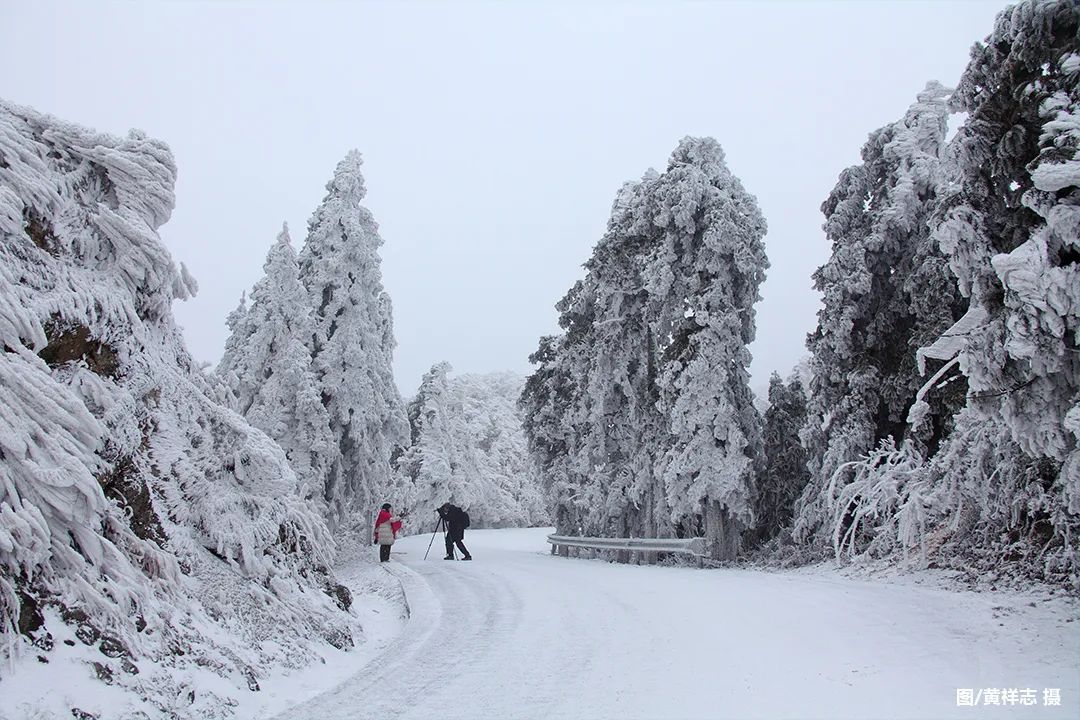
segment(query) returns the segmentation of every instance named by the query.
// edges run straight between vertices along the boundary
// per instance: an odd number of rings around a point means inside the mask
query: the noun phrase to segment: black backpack
[[[461,510],[462,528],[470,528],[470,519],[467,511],[463,509]]]

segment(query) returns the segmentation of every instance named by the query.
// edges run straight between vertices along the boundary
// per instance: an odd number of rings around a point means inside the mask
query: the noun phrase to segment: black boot
[[[466,555],[461,559],[467,561],[473,560],[472,559],[471,555]]]
[[[455,560],[456,558],[452,555],[448,555],[444,557],[444,560]]]

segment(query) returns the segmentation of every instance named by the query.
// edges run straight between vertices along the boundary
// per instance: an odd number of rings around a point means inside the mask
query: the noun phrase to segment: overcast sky
[[[554,305],[571,285],[604,230],[616,189],[653,166],[662,171],[669,154],[684,135],[712,135],[724,146],[730,167],[757,198],[769,225],[766,245],[771,265],[758,307],[753,384],[763,386],[774,369],[786,374],[801,356],[819,304],[809,276],[828,256],[819,208],[843,168],[854,163],[869,131],[899,119],[929,78],[954,85],[966,63],[970,44],[988,34],[1002,2],[901,2],[377,3],[1,2],[0,97],[118,135],[135,126],[169,143],[179,166],[175,212],[160,233],[177,260],[185,263],[202,286],[197,297],[174,306],[195,358],[217,363],[226,337],[224,317],[256,280],[282,222],[288,220],[297,249],[337,162],[352,147],[364,153],[369,206],[382,227],[384,282],[394,302],[397,383],[410,396],[429,365],[447,359],[458,372],[529,371],[527,359],[541,335],[557,330]]]

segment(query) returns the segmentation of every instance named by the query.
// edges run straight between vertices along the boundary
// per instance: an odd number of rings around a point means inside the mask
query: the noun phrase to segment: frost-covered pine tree
[[[974,46],[971,61],[949,103],[969,116],[942,153],[937,202],[928,216],[931,242],[939,245],[968,305],[965,315],[915,354],[923,376],[908,414],[917,442],[887,438],[880,446],[839,465],[817,493],[805,492],[800,522],[809,530],[823,514],[836,555],[903,555],[1002,580],[1046,579],[1080,588],[1077,540],[1080,523],[1075,420],[1080,372],[1076,353],[1078,318],[1073,301],[1080,286],[1077,239],[1080,235],[1077,111],[1080,65],[1077,42],[1080,10],[1073,2],[1022,2],[999,13],[992,36]],[[925,421],[936,412],[931,399],[955,367],[964,372],[967,394],[964,408],[939,426],[950,430],[933,443],[937,428]],[[943,364],[932,374],[924,365],[928,360]]]
[[[755,519],[753,533],[758,541],[767,541],[791,526],[795,503],[804,489],[809,478],[806,462],[806,453],[800,442],[799,433],[806,420],[806,396],[800,379],[795,375],[786,383],[775,372],[770,379],[768,395],[769,405],[764,414],[763,439],[764,466],[756,486],[754,501]]]
[[[587,273],[557,305],[563,336],[542,339],[540,350],[530,359],[541,366],[526,384],[522,398],[527,436],[560,532],[609,536],[652,536],[669,533],[672,525],[663,488],[654,480],[657,451],[666,433],[666,422],[656,407],[655,362],[656,346],[645,310],[647,298],[642,270],[650,239],[638,232],[644,217],[633,209],[643,203],[644,183],[628,183],[617,193],[607,231],[585,265]],[[650,171],[645,179],[654,179],[657,173]],[[555,447],[563,457],[551,455]]]
[[[323,491],[332,524],[366,521],[371,508],[394,489],[390,461],[395,449],[405,443],[408,428],[403,405],[392,375],[393,331],[391,301],[382,284],[378,249],[383,243],[371,212],[361,204],[366,192],[361,170],[361,153],[352,150],[338,165],[328,186],[326,197],[310,219],[307,240],[300,254],[300,275],[315,309],[315,329],[312,342],[313,366],[338,450]]]
[[[971,61],[956,92],[953,105],[970,116],[955,138],[958,183],[941,213],[936,235],[964,292],[985,316],[985,322],[971,333],[963,357],[975,407],[989,417],[1003,418],[1026,453],[1063,462],[1075,450],[1077,438],[1065,418],[1080,415],[1080,356],[1077,352],[1080,313],[1074,300],[1080,296],[1080,160],[1077,155],[1080,138],[1080,48],[1077,43],[1080,6],[1066,0],[1055,2],[1023,2],[999,14],[992,37],[973,48]]]
[[[552,347],[557,353],[551,362],[556,372],[550,379],[563,384],[559,391],[568,395],[567,402],[560,402],[563,398],[554,398],[563,428],[550,430],[565,438],[565,459],[557,461],[555,469],[560,473],[544,484],[549,488],[549,502],[565,509],[574,534],[609,536],[626,524],[620,511],[626,507],[618,491],[609,493],[607,483],[612,476],[611,470],[604,463],[604,456],[597,456],[598,439],[594,436],[607,433],[607,424],[597,421],[596,407],[598,402],[591,394],[590,385],[595,372],[596,338],[596,324],[602,309],[599,305],[595,279],[588,274],[585,279],[576,283],[555,307],[559,312],[559,324],[564,333]],[[558,487],[564,494],[561,498],[553,495]],[[552,415],[546,419],[554,420],[556,416]]]
[[[459,397],[465,435],[457,442],[474,453],[478,476],[469,482],[477,488],[470,512],[473,526],[492,527],[520,527],[547,524],[550,520],[533,467],[529,461],[521,413],[515,404],[522,391],[524,379],[514,373],[493,373],[484,375],[462,375],[451,379],[450,388]]]
[[[408,480],[409,486],[407,505],[422,516],[424,510],[432,510],[446,502],[451,502],[472,512],[474,499],[481,494],[476,486],[479,474],[473,447],[465,442],[466,433],[459,397],[451,390],[447,375],[451,368],[449,363],[442,362],[435,365],[424,375],[416,396],[406,405],[411,432],[411,444],[399,460],[398,467]]]
[[[545,504],[549,509],[558,534],[583,535],[583,518],[586,512],[581,501],[581,479],[571,470],[572,456],[575,445],[575,436],[570,420],[578,403],[579,391],[566,367],[568,358],[562,347],[567,335],[541,337],[537,351],[528,357],[530,362],[538,367],[526,380],[517,404],[522,413],[524,430],[530,461],[536,473]]]
[[[954,109],[970,115],[951,144],[954,182],[935,219],[935,236],[972,307],[952,335],[962,338],[935,357],[956,355],[970,386],[962,451],[950,447],[943,472],[966,478],[964,491],[985,499],[998,517],[985,514],[977,524],[1013,542],[1009,552],[1036,562],[1047,575],[1079,577],[1076,540],[1080,526],[1080,166],[1080,6],[1068,0],[1021,2],[999,13],[992,35],[972,48],[971,60],[952,99]],[[971,472],[970,457],[997,458],[998,470]]]
[[[763,243],[766,225],[756,202],[727,167],[721,146],[712,138],[685,138],[673,153],[666,172],[649,185],[645,209],[660,240],[651,254],[646,286],[649,292],[654,336],[661,338],[658,368],[659,406],[667,417],[672,438],[659,464],[669,505],[687,530],[699,522],[713,557],[732,558],[737,551],[739,534],[752,520],[750,502],[761,445],[761,425],[749,385],[750,344],[755,336],[754,306],[768,266]]]
[[[280,447],[214,399],[214,390],[188,354],[171,313],[172,301],[190,296],[196,284],[182,267],[178,269],[157,234],[173,208],[176,167],[167,146],[134,130],[122,140],[0,101],[0,345],[0,516],[0,647],[5,654],[28,651],[47,657],[60,674],[94,673],[91,667],[65,668],[95,656],[99,674],[132,691],[132,701],[152,714],[182,691],[177,681],[196,667],[252,689],[271,669],[313,663],[328,644],[349,647],[354,623],[344,609],[349,594],[332,581],[333,541],[320,515],[299,494],[299,484]],[[192,718],[218,712],[223,700],[207,690],[189,706]],[[103,652],[53,652],[60,632]],[[152,682],[131,672],[141,658],[150,658],[163,670]],[[98,702],[78,683],[55,702]],[[45,714],[70,715],[72,707],[60,705]]]
[[[815,286],[824,295],[817,328],[808,338],[812,376],[807,422],[802,434],[808,452],[811,481],[800,504],[796,535],[804,540],[825,529],[827,513],[823,490],[839,467],[866,454],[885,438],[905,439],[908,412],[923,380],[916,369],[917,348],[932,342],[963,313],[964,305],[949,274],[945,258],[930,237],[928,221],[937,201],[948,114],[946,88],[931,82],[901,120],[873,132],[862,150],[863,164],[844,170],[822,209],[826,217],[825,230],[833,249],[829,260],[813,274]],[[932,394],[934,422],[919,440],[921,446],[935,448],[950,426],[952,416],[962,403],[963,382],[953,384],[950,392]]]
[[[256,427],[264,431],[281,446],[305,488],[303,495],[321,500],[328,472],[335,460],[337,445],[331,435],[329,420],[313,370],[309,345],[314,333],[314,321],[307,291],[300,281],[297,258],[290,241],[287,225],[283,227],[264,264],[264,275],[252,289],[250,307],[242,312],[243,305],[230,315],[229,324],[236,329],[226,344],[227,376],[237,411]]]
[[[750,521],[749,497],[760,440],[760,423],[747,382],[748,344],[754,335],[753,306],[767,263],[761,241],[766,227],[755,202],[726,167],[720,146],[712,139],[685,138],[675,151],[664,175],[651,172],[618,192],[607,231],[586,266],[587,274],[557,306],[564,335],[544,340],[532,359],[539,366],[522,393],[526,432],[560,532],[612,535],[706,534],[715,557],[732,557],[741,525]]]
[[[615,198],[608,227],[587,263],[586,287],[595,317],[590,329],[589,360],[585,390],[587,423],[581,451],[585,465],[583,472],[596,499],[590,508],[591,524],[600,535],[656,537],[671,536],[673,529],[666,492],[655,479],[657,461],[669,433],[666,420],[658,408],[657,365],[658,343],[648,314],[650,297],[644,276],[648,254],[656,245],[656,234],[648,230],[648,218],[642,214],[647,192],[658,175],[650,169],[641,182],[625,184]]]
[[[397,468],[409,489],[407,504],[422,514],[448,501],[468,509],[473,527],[516,527],[543,524],[549,520],[536,476],[529,461],[521,414],[516,405],[524,380],[510,373],[448,377],[449,363],[437,363],[424,377],[416,396],[407,406],[411,432],[411,445],[398,459]]]
[[[215,370],[215,374],[226,391],[226,404],[235,410],[239,407],[236,395],[240,379],[236,369],[245,362],[244,357],[247,342],[253,332],[247,322],[248,310],[246,292],[242,295],[239,305],[226,316],[226,325],[230,333],[226,341],[222,357]]]

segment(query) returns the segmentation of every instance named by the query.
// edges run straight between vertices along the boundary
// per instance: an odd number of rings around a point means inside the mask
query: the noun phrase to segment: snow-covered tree
[[[459,398],[450,388],[447,373],[452,369],[448,362],[435,364],[424,376],[417,394],[406,406],[411,432],[411,444],[398,461],[398,465],[410,484],[407,506],[419,513],[436,508],[446,502],[451,502],[472,512],[473,501],[478,494],[475,484],[479,477],[474,448],[464,441],[466,434]]]
[[[661,239],[652,252],[653,271],[647,281],[655,336],[662,339],[658,378],[660,407],[668,418],[673,441],[661,460],[662,474],[673,517],[697,518],[714,557],[731,558],[737,552],[739,532],[752,521],[750,501],[761,444],[760,421],[749,386],[750,344],[755,336],[754,304],[768,264],[762,242],[767,227],[754,199],[725,165],[723,151],[714,139],[685,138],[673,154],[667,170],[648,191],[652,201],[646,211]]]
[[[546,524],[550,521],[535,473],[530,462],[523,429],[523,418],[515,403],[523,390],[524,378],[512,373],[493,373],[482,375],[463,375],[450,379],[450,388],[459,397],[465,435],[461,442],[474,450],[478,475],[474,483],[481,491],[472,502],[471,518],[474,526],[499,527],[516,527]]]
[[[233,332],[226,344],[225,382],[230,388],[235,410],[277,442],[285,452],[293,469],[305,487],[304,496],[321,499],[328,472],[335,460],[337,445],[331,435],[329,420],[311,364],[310,344],[314,333],[313,311],[310,307],[308,293],[300,281],[296,254],[292,247],[286,225],[268,254],[264,267],[264,275],[252,289],[250,309],[242,305],[228,319]]]
[[[920,385],[908,401],[910,429],[903,438],[891,437],[817,478],[821,492],[806,491],[800,522],[826,530],[837,555],[914,555],[922,564],[937,563],[1005,579],[1032,576],[1080,587],[1078,538],[1080,510],[1076,422],[1080,368],[1077,360],[1080,214],[1077,101],[1080,96],[1079,9],[1073,2],[1022,2],[999,13],[993,34],[973,48],[971,61],[949,105],[969,116],[941,153],[937,197],[929,215],[930,242],[938,244],[968,306],[962,317],[914,353],[920,371],[930,376],[909,380]],[[932,404],[952,386],[968,389],[963,408],[949,417],[956,400]],[[905,283],[905,291],[927,285],[916,271]],[[920,295],[924,309],[938,302],[931,291]],[[866,386],[865,401],[879,402],[878,392]],[[964,373],[964,382],[949,382],[956,367]],[[896,329],[892,342],[901,343],[906,334]],[[931,373],[926,362],[945,363]],[[830,411],[823,426],[836,423]]]
[[[1049,573],[1069,569],[1077,578],[1077,533],[1080,528],[1080,197],[1080,6],[1067,0],[1022,2],[999,13],[992,35],[972,48],[971,60],[951,101],[955,109],[969,114],[951,145],[954,181],[935,219],[935,236],[970,303],[969,313],[950,335],[961,338],[930,355],[944,360],[955,354],[969,382],[968,415],[990,425],[969,435],[1000,444],[1003,429],[1028,459],[1027,467],[1011,463],[1017,474],[1010,478],[998,472],[997,489],[1014,508],[1007,532],[1038,550]],[[1008,450],[1000,448],[971,451],[985,454]]]
[[[795,503],[802,492],[809,478],[806,462],[806,453],[800,442],[799,433],[806,420],[806,395],[799,378],[795,375],[786,383],[775,372],[770,379],[768,395],[769,405],[764,414],[763,440],[764,466],[756,487],[754,502],[755,517],[754,534],[759,541],[769,540],[791,525]]]
[[[969,334],[963,359],[975,407],[987,416],[1003,418],[1026,453],[1063,463],[1076,449],[1076,437],[1066,425],[1065,417],[1080,414],[1080,357],[1077,352],[1080,314],[1076,300],[1080,295],[1080,160],[1077,155],[1080,138],[1080,50],[1076,41],[1080,10],[1074,2],[1023,2],[999,14],[994,32],[986,42],[977,45],[953,100],[956,109],[970,114],[954,140],[958,180],[940,215],[936,235],[964,292],[986,320]]]
[[[361,170],[362,162],[359,152],[351,151],[339,164],[328,186],[326,197],[310,219],[308,237],[300,255],[300,275],[315,310],[315,329],[312,342],[313,365],[338,451],[327,476],[324,493],[332,522],[337,525],[362,518],[365,523],[371,507],[392,492],[394,482],[390,462],[396,448],[405,443],[408,429],[404,408],[392,375],[393,334],[391,301],[382,284],[378,249],[383,243],[371,212],[361,204],[366,192]]]
[[[639,183],[626,184],[616,197],[608,229],[586,266],[587,274],[558,305],[564,336],[544,340],[533,360],[541,366],[526,385],[522,398],[531,451],[538,463],[560,530],[612,535],[706,534],[715,557],[733,556],[741,523],[750,521],[749,495],[760,442],[760,423],[747,382],[748,344],[754,336],[753,304],[767,263],[761,241],[766,227],[755,202],[726,167],[722,150],[713,139],[685,138],[676,149],[664,174],[649,171]]]
[[[237,369],[246,362],[244,358],[247,343],[252,333],[252,328],[247,322],[248,309],[246,293],[243,293],[239,305],[226,316],[226,325],[230,333],[226,341],[222,357],[217,366],[215,373],[225,391],[225,403],[235,410],[239,405],[236,394],[240,381]]]
[[[674,530],[665,488],[655,480],[657,461],[669,436],[667,422],[658,407],[657,364],[658,344],[649,314],[650,295],[646,287],[649,253],[656,241],[656,233],[650,233],[641,211],[648,201],[646,193],[659,175],[650,169],[641,182],[625,184],[614,201],[607,231],[586,263],[587,276],[582,288],[589,312],[593,315],[587,342],[582,371],[585,397],[580,473],[587,480],[591,533],[616,536],[669,536]]]
[[[409,488],[407,503],[421,514],[449,501],[469,510],[472,527],[529,526],[549,522],[535,474],[528,460],[521,415],[516,405],[524,380],[510,373],[448,377],[449,363],[437,363],[424,377],[416,396],[407,406],[412,442],[396,463]]]
[[[554,403],[553,407],[539,407],[543,420],[559,422],[559,427],[544,428],[527,418],[526,431],[560,438],[566,458],[555,458],[551,469],[555,474],[542,481],[548,495],[548,501],[556,510],[556,523],[563,523],[571,534],[610,536],[643,535],[642,523],[648,515],[646,493],[636,495],[631,463],[637,453],[655,451],[647,446],[636,451],[631,445],[635,437],[623,431],[630,419],[631,402],[625,396],[634,390],[616,370],[626,352],[609,340],[621,333],[617,325],[633,326],[635,318],[622,315],[612,316],[607,305],[618,293],[607,293],[596,262],[584,280],[577,282],[556,306],[564,333],[548,347],[554,352],[538,372],[557,385],[555,397],[532,396],[528,402]],[[654,470],[650,464],[644,485],[649,495],[663,497],[663,489],[653,482]],[[534,391],[528,384],[522,396],[533,395]],[[544,341],[534,359],[546,353]]]
[[[171,303],[194,292],[195,283],[181,266],[178,270],[156,232],[172,210],[176,168],[167,146],[135,131],[122,139],[90,131],[23,108],[0,102],[0,345],[0,403],[0,615],[3,653],[18,652],[33,640],[38,654],[48,654],[62,623],[83,643],[101,646],[97,662],[121,685],[138,684],[131,661],[150,656],[161,666],[202,666],[251,688],[270,665],[311,663],[325,643],[351,645],[352,621],[323,590],[336,590],[329,569],[335,546],[321,517],[298,493],[298,482],[279,446],[212,398],[213,389],[188,355],[171,313]],[[141,693],[176,695],[183,670],[141,687]],[[192,716],[216,712],[221,700],[209,691],[192,705]]]
[[[538,350],[528,358],[538,368],[526,379],[518,404],[523,416],[523,424],[530,461],[535,470],[546,505],[551,511],[552,519],[559,534],[583,534],[583,518],[587,511],[582,502],[582,480],[572,469],[577,437],[571,421],[579,404],[580,391],[568,370],[569,358],[564,349],[567,335],[541,337]]]
[[[812,369],[811,396],[803,440],[808,450],[811,482],[800,505],[796,536],[803,540],[827,528],[823,489],[839,466],[863,456],[885,438],[904,439],[908,412],[923,381],[916,370],[916,350],[934,340],[962,314],[964,308],[941,252],[931,238],[928,220],[936,204],[942,179],[941,161],[948,115],[946,88],[931,82],[901,120],[873,132],[862,150],[863,164],[846,169],[822,209],[826,217],[825,231],[834,248],[829,261],[814,274],[814,285],[824,296],[817,329],[808,339]],[[954,383],[950,393],[932,394],[935,421],[918,440],[933,449],[947,431],[952,416],[962,405],[963,383]]]

